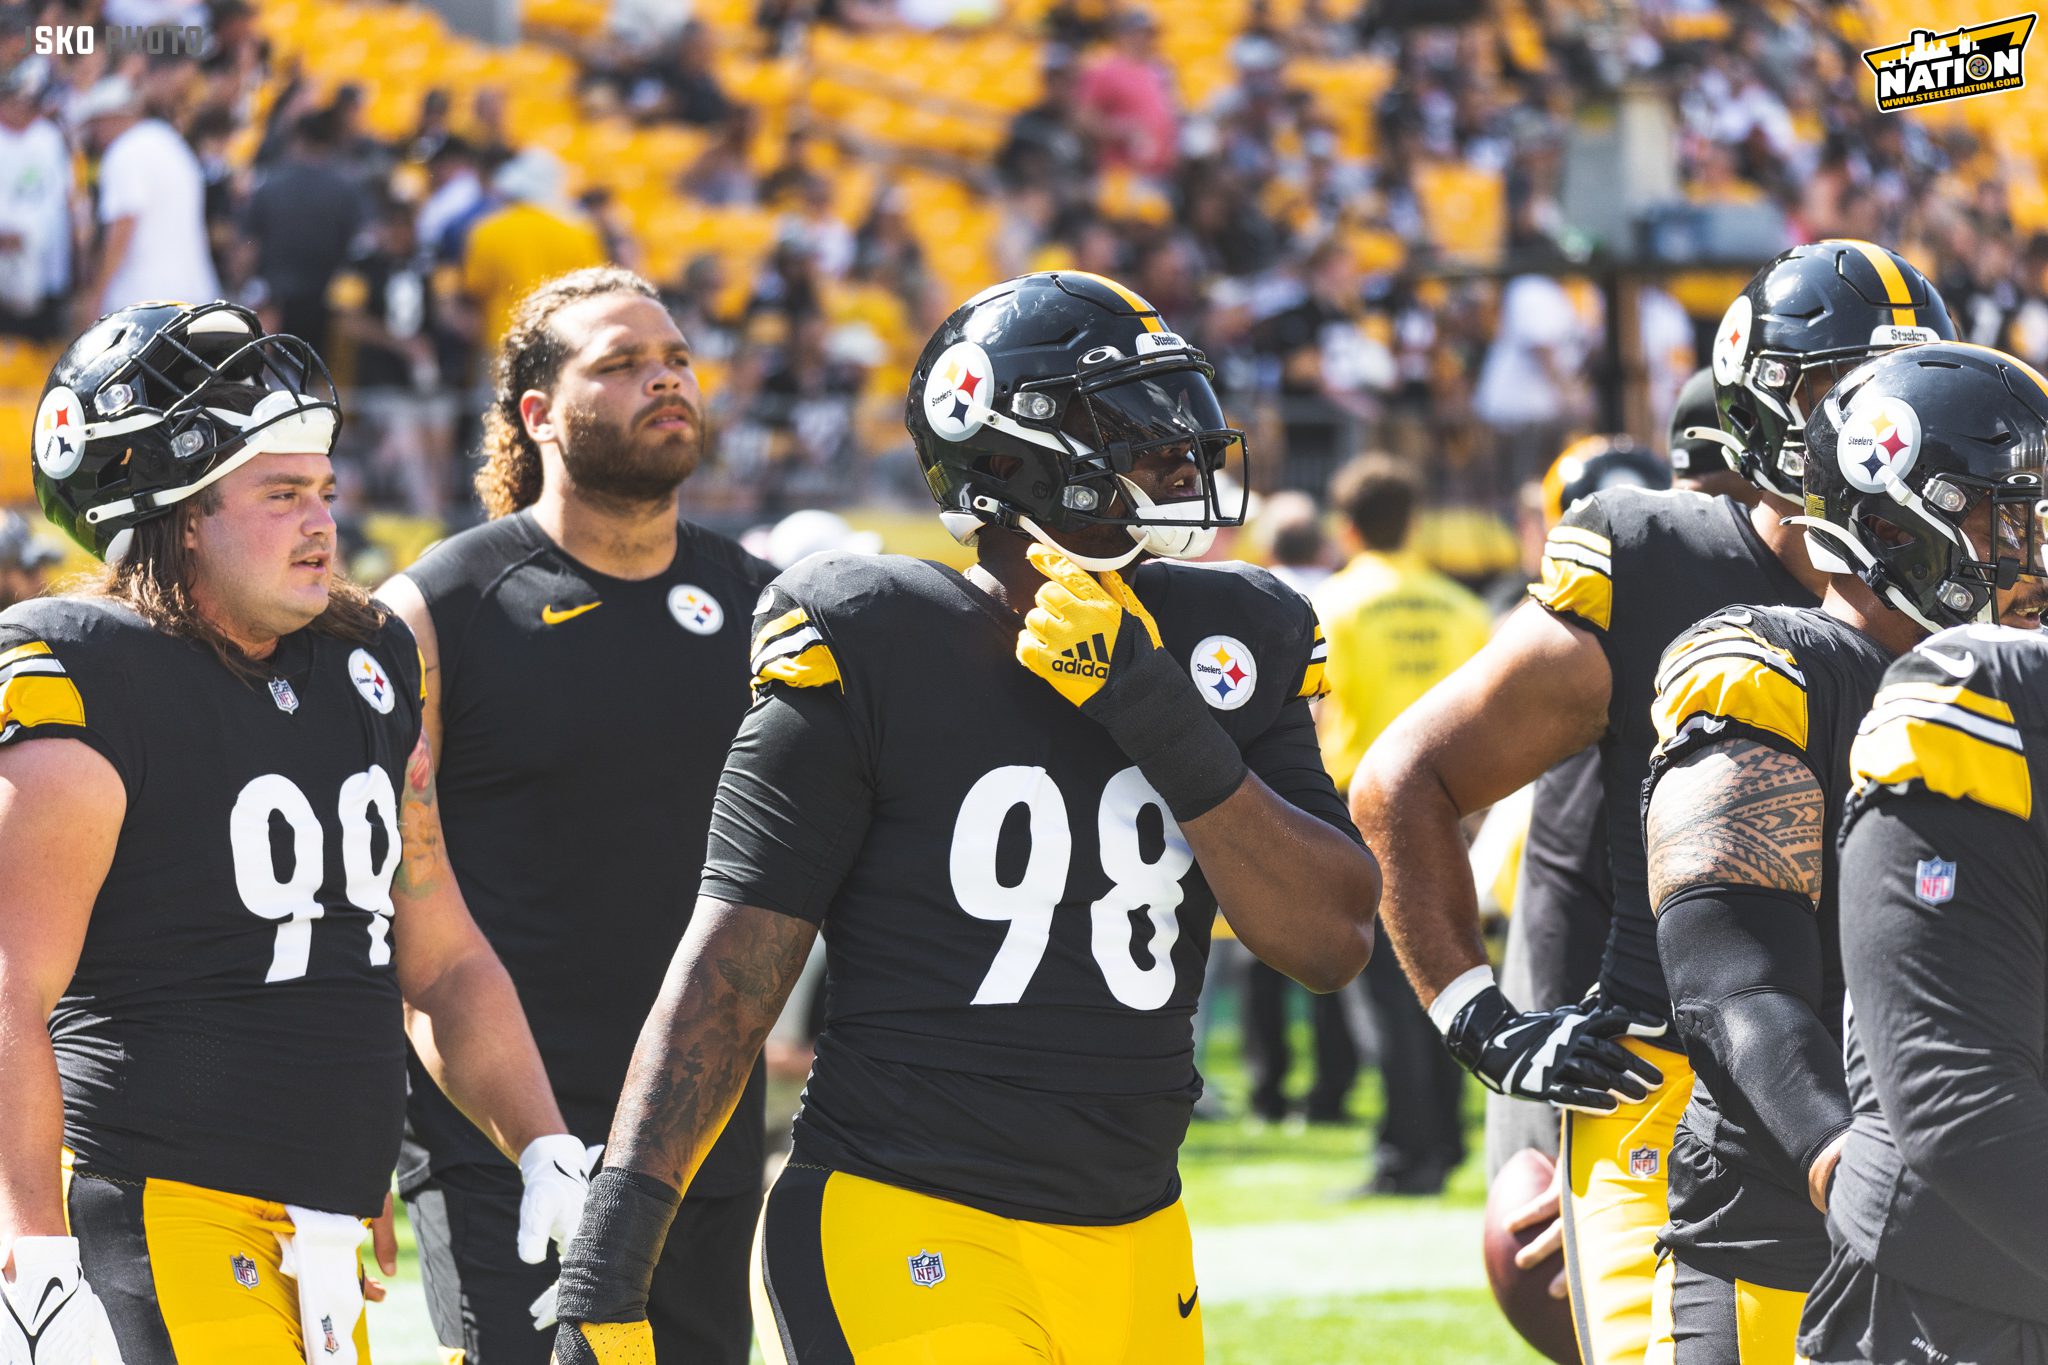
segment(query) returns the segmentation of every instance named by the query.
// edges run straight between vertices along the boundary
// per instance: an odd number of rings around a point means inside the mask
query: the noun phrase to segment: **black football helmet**
[[[968,544],[984,525],[1003,526],[1049,541],[1048,533],[1098,525],[1126,527],[1134,543],[1130,553],[1108,559],[1074,558],[1090,569],[1117,569],[1143,553],[1187,559],[1207,551],[1217,527],[1241,525],[1245,512],[1243,492],[1225,496],[1219,478],[1233,450],[1243,459],[1244,433],[1225,424],[1206,357],[1166,327],[1151,304],[1114,281],[1081,271],[1050,271],[1021,276],[984,290],[956,309],[930,338],[913,368],[905,420],[930,490],[951,533]],[[1199,467],[1201,498],[1156,504],[1126,477],[1147,450],[1180,447]]]
[[[1869,358],[1895,346],[1956,338],[1956,331],[1940,294],[1918,268],[1888,249],[1860,240],[1828,240],[1789,249],[1758,272],[1724,314],[1713,341],[1711,361],[1719,425],[1689,429],[1687,436],[1720,443],[1731,467],[1758,488],[1795,502],[1802,496],[1804,425],[1808,415],[1840,378]]]
[[[1991,348],[1952,342],[1908,346],[1881,355],[1848,374],[1826,397],[1808,425],[1803,517],[1789,519],[1804,527],[1810,561],[1823,572],[1857,575],[1880,597],[1930,631],[1996,619],[1996,590],[2011,588],[2021,576],[2048,577],[2041,513],[2048,462],[2048,380],[2025,363]],[[1967,527],[1978,507],[1990,503],[1989,529]]]
[[[69,346],[50,371],[32,428],[33,484],[46,517],[94,555],[111,562],[122,556],[132,527],[168,511],[262,450],[330,448],[341,421],[332,378],[311,345],[295,337],[265,333],[253,312],[223,301],[197,305],[168,302],[135,304],[103,317]]]
[[[1672,479],[1671,467],[1652,453],[1636,445],[1632,437],[1625,434],[1583,436],[1566,447],[1553,462],[1541,482],[1546,526],[1555,526],[1574,503],[1606,488],[1628,486],[1668,490]]]

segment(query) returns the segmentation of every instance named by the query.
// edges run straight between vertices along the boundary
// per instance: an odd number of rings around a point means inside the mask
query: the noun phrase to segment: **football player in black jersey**
[[[1671,1221],[1660,1242],[1674,1254],[1660,1266],[1656,1314],[1666,1358],[1684,1365],[1791,1359],[1802,1301],[1827,1261],[1826,1188],[1851,1117],[1842,1061],[1835,838],[1850,783],[1850,741],[1892,659],[1935,628],[1974,621],[2036,627],[2048,594],[2036,513],[2048,464],[2048,387],[2029,367],[2000,353],[1959,343],[1906,346],[1869,362],[1842,379],[1805,427],[1809,559],[1831,573],[1820,609],[1744,606],[1712,615],[1673,642],[1663,661],[1653,713],[1659,739],[1643,792],[1649,889],[1676,1028],[1696,1071],[1696,1085],[1669,1154]]]
[[[726,538],[678,519],[678,489],[702,455],[703,405],[688,345],[645,279],[613,267],[559,276],[521,300],[501,349],[480,488],[493,521],[449,539],[380,592],[420,640],[426,679],[425,711],[448,846],[466,902],[518,986],[558,1101],[575,1131],[597,1140],[609,1129],[630,1054],[694,904],[714,789],[749,700],[748,618],[774,570]],[[472,1365],[545,1365],[552,1341],[528,1309],[556,1276],[537,1246],[515,1255],[520,1175],[423,1075],[415,1074],[400,1182],[420,1244],[429,1307],[440,1342]],[[758,1074],[677,1217],[656,1280],[650,1320],[661,1357],[710,1365],[745,1365],[752,1339],[745,1266],[761,1197],[765,1114]]]
[[[1801,531],[1783,520],[1799,511],[1802,418],[1849,365],[1906,341],[1954,337],[1947,310],[1930,282],[1900,256],[1866,242],[1831,241],[1795,248],[1764,267],[1731,306],[1714,343],[1713,367],[1722,423],[1715,437],[1763,494],[1756,507],[1679,491],[1608,490],[1578,504],[1548,538],[1542,580],[1481,653],[1384,732],[1354,778],[1350,801],[1360,829],[1384,857],[1386,925],[1405,966],[1452,1049],[1491,1089],[1564,1107],[1562,1232],[1580,1345],[1588,1365],[1639,1361],[1648,1343],[1656,1235],[1666,1220],[1665,1152],[1692,1083],[1685,1057],[1671,1031],[1646,884],[1638,799],[1654,738],[1649,715],[1658,658],[1674,636],[1715,609],[1743,601],[1812,605],[1825,578],[1806,562]],[[1460,822],[1595,741],[1600,744],[1615,905],[1596,995],[1583,1006],[1541,1012],[1518,1008],[1497,989],[1486,961]]]
[[[821,923],[828,950],[828,1008],[788,1167],[769,1195],[755,1260],[755,1329],[770,1362],[898,1359],[1179,1363],[1202,1359],[1199,1295],[1175,1162],[1200,1085],[1190,1027],[1218,906],[1250,949],[1316,991],[1353,980],[1369,955],[1378,876],[1321,764],[1307,701],[1321,691],[1323,644],[1311,607],[1265,572],[1241,565],[1183,566],[1242,511],[1223,502],[1216,475],[1242,435],[1224,425],[1206,361],[1127,288],[1091,274],[1050,271],[994,285],[954,311],[923,351],[912,377],[906,420],[943,519],[979,556],[969,574],[897,557],[817,556],[778,578],[756,614],[753,661],[758,692],[720,783],[700,904],[640,1045],[582,1230],[562,1268],[560,1362],[626,1361],[645,1338],[647,1276],[678,1197],[719,1129]]]
[[[39,404],[33,438],[35,491],[51,519],[111,567],[96,590],[21,604],[0,615],[0,1266],[0,1359],[11,1365],[352,1361],[367,1347],[357,1249],[387,1196],[404,1113],[406,1036],[502,1151],[549,1154],[528,1178],[521,1237],[567,1239],[585,1194],[580,1145],[565,1132],[509,978],[469,918],[446,863],[420,714],[420,670],[410,631],[337,575],[330,449],[340,416],[324,365],[303,341],[264,333],[244,308],[142,304],[106,316],[59,357]]]
[[[1848,1091],[1854,1117],[1827,1195],[1831,1258],[1808,1298],[1798,1337],[1799,1355],[1817,1365],[1927,1365],[1931,1362],[2025,1362],[2048,1358],[2048,1182],[2040,1178],[2048,1133],[2048,806],[2042,755],[2048,753],[2048,640],[2039,632],[1974,625],[1935,634],[1892,665],[1851,749],[1854,783],[1840,848],[1842,965],[1852,1009],[1846,1024]]]

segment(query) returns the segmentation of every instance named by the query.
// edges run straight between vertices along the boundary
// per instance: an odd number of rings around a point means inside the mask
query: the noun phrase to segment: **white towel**
[[[370,1229],[362,1218],[287,1205],[294,1231],[277,1235],[282,1254],[281,1272],[296,1279],[305,1357],[309,1365],[357,1365],[353,1335],[364,1304],[357,1251]]]

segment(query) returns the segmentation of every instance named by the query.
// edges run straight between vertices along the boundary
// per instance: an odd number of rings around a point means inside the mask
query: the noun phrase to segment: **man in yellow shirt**
[[[607,264],[607,252],[597,228],[573,210],[559,205],[563,171],[553,156],[539,149],[529,149],[506,164],[493,180],[493,189],[506,203],[479,219],[469,233],[462,268],[462,290],[481,317],[480,348],[494,352],[505,333],[514,305],[541,282],[578,269]]]
[[[1481,648],[1491,631],[1491,615],[1480,599],[1406,551],[1420,489],[1406,466],[1384,455],[1366,455],[1347,464],[1332,480],[1331,499],[1346,522],[1341,533],[1352,558],[1312,594],[1328,641],[1327,694],[1319,704],[1318,721],[1324,763],[1340,790],[1345,789],[1365,751],[1388,723]],[[1364,976],[1378,1035],[1385,1098],[1370,1192],[1434,1194],[1465,1155],[1460,1110],[1463,1072],[1450,1058],[1391,953],[1377,953]]]

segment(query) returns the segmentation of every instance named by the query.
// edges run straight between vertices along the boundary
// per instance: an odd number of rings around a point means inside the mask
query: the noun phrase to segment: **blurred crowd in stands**
[[[751,252],[692,253],[657,279],[706,368],[716,447],[703,505],[728,520],[765,521],[797,507],[921,494],[899,424],[903,380],[918,343],[965,291],[932,265],[943,248],[884,165],[865,204],[848,213],[834,171],[875,151],[801,107],[767,110],[732,89],[731,61],[799,60],[829,32],[1023,33],[1005,129],[993,157],[943,164],[992,215],[991,278],[1046,266],[1091,270],[1127,281],[1209,354],[1232,418],[1252,433],[1254,486],[1323,494],[1333,469],[1356,451],[1381,448],[1414,465],[1434,499],[1504,510],[1574,432],[1615,425],[1617,385],[1642,386],[1636,433],[1655,446],[1670,402],[1749,267],[1791,240],[1850,234],[1894,244],[1937,278],[1968,338],[2048,361],[2048,214],[2034,144],[2001,145],[1993,118],[1940,121],[1875,112],[1858,49],[1894,35],[1863,6],[1650,0],[1619,10],[1554,0],[1231,1],[1226,79],[1194,92],[1160,42],[1164,4],[1096,0],[760,0],[748,24],[714,23],[685,3],[611,0],[595,26],[534,33],[574,56],[579,116],[698,129],[697,152],[660,172],[684,205],[771,210],[774,236]],[[228,296],[319,344],[352,394],[345,448],[351,502],[457,525],[475,515],[466,484],[481,371],[513,298],[543,276],[594,262],[669,260],[620,207],[604,165],[570,165],[513,135],[505,88],[430,89],[400,135],[372,132],[367,83],[322,81],[272,48],[269,7],[244,0],[54,0],[8,7],[0,47],[0,331],[49,348],[101,312],[142,298]],[[1762,206],[1778,225],[1751,262],[1628,277],[1630,345],[1611,336],[1612,260],[1568,220],[1565,182],[1575,131],[1645,92],[1665,109],[1678,197],[1693,204]],[[207,55],[33,57],[30,24],[205,24]],[[1301,73],[1379,70],[1381,79],[1311,92]]]

